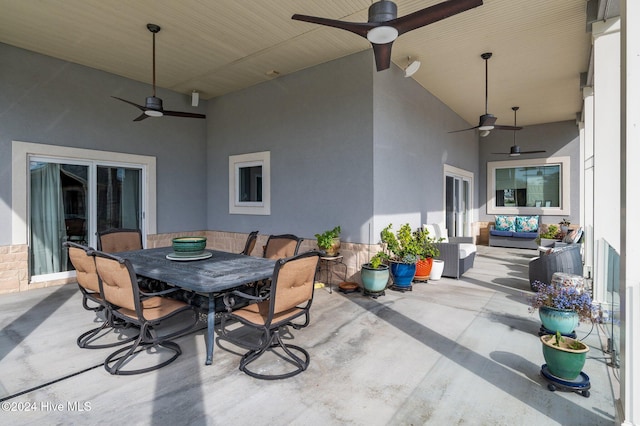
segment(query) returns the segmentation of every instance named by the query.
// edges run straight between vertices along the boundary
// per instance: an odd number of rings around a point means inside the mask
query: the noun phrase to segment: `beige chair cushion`
[[[280,238],[275,239],[270,239],[267,246],[265,250],[265,258],[273,259],[277,259],[289,257],[293,256],[297,245],[297,241],[288,239]]]
[[[85,250],[75,247],[69,247],[68,253],[71,261],[76,271],[77,283],[89,291],[95,293],[99,293],[99,281],[93,256],[88,256]]]

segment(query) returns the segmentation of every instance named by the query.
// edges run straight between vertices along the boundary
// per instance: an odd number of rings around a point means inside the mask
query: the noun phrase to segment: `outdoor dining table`
[[[173,286],[207,295],[209,299],[209,303],[207,315],[207,332],[205,336],[206,348],[206,365],[210,365],[212,361],[214,343],[215,297],[232,291],[246,284],[266,279],[272,276],[276,260],[214,250],[206,250],[206,254],[211,253],[211,257],[199,260],[169,260],[166,255],[172,256],[173,250],[170,246],[161,248],[147,249],[118,253],[118,256],[129,260],[132,264],[137,275],[161,281]]]

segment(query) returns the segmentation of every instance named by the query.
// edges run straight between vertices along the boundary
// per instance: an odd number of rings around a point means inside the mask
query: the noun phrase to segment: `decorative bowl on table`
[[[172,246],[175,255],[180,256],[187,256],[185,257],[201,255],[205,249],[206,245],[207,237],[179,237],[172,239]]]

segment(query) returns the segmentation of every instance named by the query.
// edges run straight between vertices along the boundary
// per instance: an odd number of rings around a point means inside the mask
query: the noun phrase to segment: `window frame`
[[[487,162],[487,214],[528,215],[570,215],[570,157],[566,156],[558,157],[524,159],[501,161],[493,161]],[[531,206],[496,206],[496,169],[527,167],[545,166],[560,165],[560,207],[547,207],[543,205],[539,207]]]
[[[229,156],[229,214],[264,215],[271,215],[270,206],[270,151],[263,151]],[[257,166],[262,166],[262,201],[240,201],[240,169],[247,167],[254,167]]]

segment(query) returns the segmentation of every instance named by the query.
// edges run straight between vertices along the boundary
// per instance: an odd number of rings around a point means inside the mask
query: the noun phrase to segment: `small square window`
[[[270,151],[229,156],[229,214],[237,214],[270,215]]]

